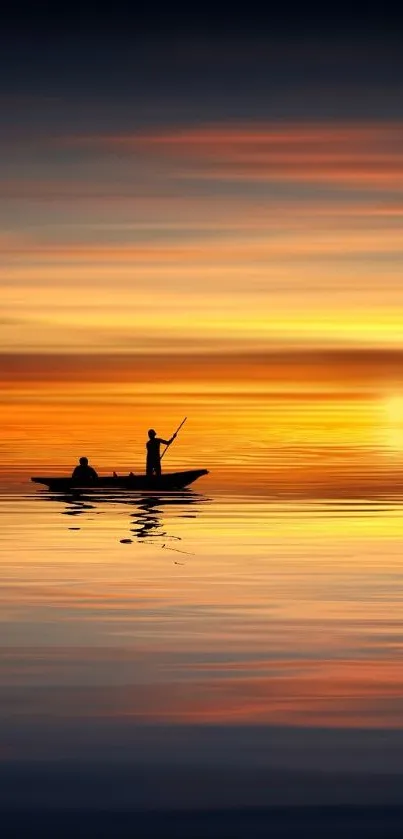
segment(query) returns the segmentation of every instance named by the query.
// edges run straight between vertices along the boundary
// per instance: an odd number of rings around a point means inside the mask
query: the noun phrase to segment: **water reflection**
[[[156,495],[122,492],[105,493],[101,494],[75,491],[63,494],[45,493],[40,497],[46,500],[63,504],[65,509],[61,511],[63,515],[74,517],[105,512],[105,504],[109,511],[115,507],[123,505],[136,509],[129,513],[129,524],[130,532],[141,542],[157,544],[164,548],[174,549],[168,542],[178,542],[182,541],[181,537],[167,530],[165,514],[168,508],[175,511],[170,516],[170,524],[174,525],[176,519],[183,518],[189,519],[198,517],[201,511],[201,505],[212,501],[205,495],[188,490],[183,490],[174,494],[170,493]],[[121,538],[121,543],[131,543],[134,539],[128,538]],[[192,513],[186,510],[192,505]],[[184,551],[175,548],[178,552],[189,553]],[[79,528],[69,526],[70,530]]]
[[[72,727],[83,715],[119,719],[146,722],[255,725],[403,728],[402,677],[403,507],[399,500],[351,499],[285,501],[262,496],[216,495],[212,501],[191,491],[168,494],[102,492],[59,496],[46,492],[28,497],[3,499],[0,511],[5,547],[2,563],[2,630],[9,649],[0,675],[9,692],[7,712],[13,715],[18,701],[21,715],[70,718]]]

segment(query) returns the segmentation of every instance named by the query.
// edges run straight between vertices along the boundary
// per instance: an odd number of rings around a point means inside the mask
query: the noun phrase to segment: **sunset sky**
[[[86,388],[88,401],[93,393],[141,395],[192,392],[360,393],[385,399],[398,424],[403,417],[403,282],[403,52],[392,22],[336,25],[330,21],[291,27],[279,16],[243,31],[238,19],[232,28],[185,25],[153,28],[147,20],[125,34],[123,25],[108,32],[106,18],[92,32],[88,19],[59,31],[44,28],[40,36],[12,19],[1,45],[0,99],[3,125],[0,139],[1,247],[0,383],[4,405],[64,394],[68,401]]]
[[[149,836],[174,835],[322,835],[365,836],[369,824],[386,839],[402,817],[403,716],[403,12],[380,3],[355,13],[354,4],[265,3],[189,4],[88,0],[5,0],[0,19],[0,691],[0,808],[20,835],[85,836],[130,834],[133,824]],[[163,448],[162,476],[151,477],[146,457],[149,428],[173,444]],[[75,469],[84,456],[94,472]]]

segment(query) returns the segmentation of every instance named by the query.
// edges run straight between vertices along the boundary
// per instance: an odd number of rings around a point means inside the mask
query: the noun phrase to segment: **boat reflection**
[[[40,497],[53,502],[63,503],[64,507],[62,514],[73,517],[94,515],[106,512],[105,505],[109,513],[113,507],[124,505],[136,509],[129,513],[129,532],[141,542],[159,544],[163,547],[173,550],[173,546],[166,543],[182,541],[181,537],[167,531],[166,518],[167,508],[174,509],[174,514],[170,513],[169,518],[170,527],[177,519],[186,518],[196,518],[200,514],[202,504],[209,503],[213,500],[202,494],[187,489],[173,493],[161,493],[157,495],[145,493],[112,492],[92,493],[75,491],[68,493],[44,493]],[[134,538],[122,538],[120,542],[127,543],[132,542]],[[68,529],[78,529],[76,526]],[[191,505],[192,511],[187,510]]]

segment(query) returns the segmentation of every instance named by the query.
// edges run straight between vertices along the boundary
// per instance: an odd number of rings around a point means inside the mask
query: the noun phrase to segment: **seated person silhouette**
[[[87,486],[94,483],[98,482],[98,475],[94,469],[89,465],[87,457],[81,457],[79,460],[79,465],[75,467],[75,468],[72,474],[72,478],[76,484],[83,486]]]
[[[157,437],[155,429],[150,429],[148,432],[149,439],[146,444],[147,453],[146,462],[146,473],[147,477],[160,476],[161,474],[161,464],[160,445],[163,444],[168,446],[172,443],[176,436],[176,432],[169,440]]]

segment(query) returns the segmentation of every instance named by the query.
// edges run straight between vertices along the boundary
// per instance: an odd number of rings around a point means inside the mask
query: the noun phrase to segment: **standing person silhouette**
[[[146,473],[147,477],[160,476],[161,474],[161,464],[160,445],[163,444],[168,446],[172,443],[176,436],[176,432],[169,440],[157,437],[155,429],[149,429],[148,434],[149,439],[146,444],[147,453],[146,460]]]

